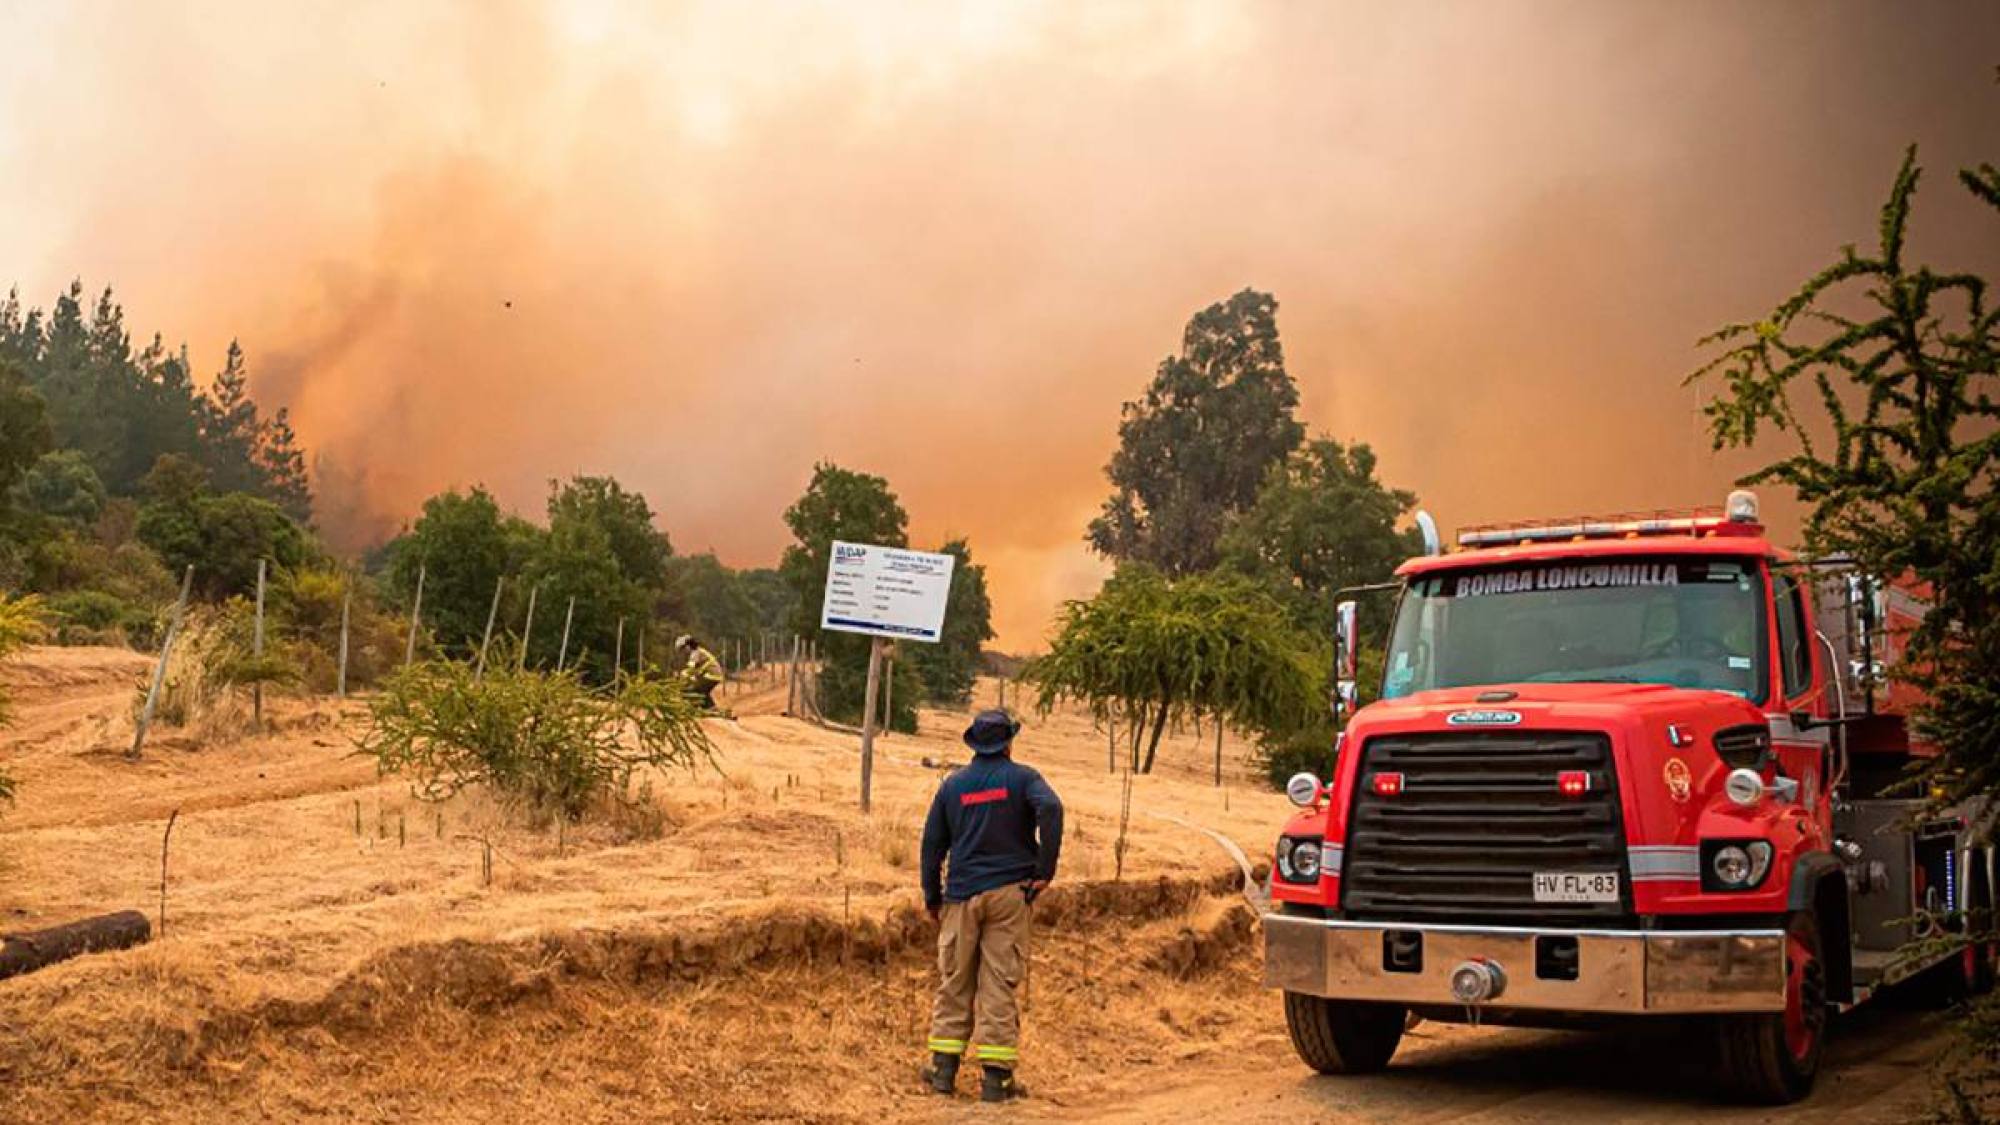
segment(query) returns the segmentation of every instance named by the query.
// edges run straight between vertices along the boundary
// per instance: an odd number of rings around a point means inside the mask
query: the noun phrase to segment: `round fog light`
[[[1765,788],[1762,776],[1755,770],[1747,768],[1738,768],[1730,772],[1725,779],[1724,791],[1729,800],[1740,806],[1748,807],[1757,804],[1763,797]]]
[[[1712,858],[1711,867],[1717,879],[1727,886],[1742,886],[1750,880],[1752,864],[1749,854],[1742,846],[1728,845],[1718,849]]]

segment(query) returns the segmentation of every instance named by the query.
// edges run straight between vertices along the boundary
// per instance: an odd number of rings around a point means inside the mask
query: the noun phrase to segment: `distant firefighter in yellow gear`
[[[686,679],[690,691],[699,698],[704,710],[712,711],[719,710],[714,697],[717,690],[724,680],[724,674],[719,660],[693,637],[685,635],[676,640],[677,646],[686,658],[682,675]]]
[[[1004,711],[985,711],[975,718],[964,739],[976,754],[971,762],[944,780],[933,801],[923,834],[921,873],[927,908],[939,925],[939,982],[928,1045],[932,1057],[922,1076],[936,1093],[951,1094],[962,1059],[970,1052],[983,1067],[982,1101],[1005,1101],[1025,1094],[1013,1075],[1019,1056],[1020,1012],[1017,993],[1026,976],[1033,900],[1054,878],[1062,835],[1062,803],[1039,772],[1011,760],[1011,743],[1021,725]],[[950,860],[949,881],[941,877],[946,856]]]

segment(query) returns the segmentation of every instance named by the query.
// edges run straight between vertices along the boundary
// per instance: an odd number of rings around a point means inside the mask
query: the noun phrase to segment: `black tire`
[[[1387,1065],[1399,1044],[1405,1028],[1407,1009],[1399,1005],[1369,1002],[1333,1000],[1308,994],[1285,992],[1286,1023],[1297,1055],[1309,1066],[1323,1074],[1365,1074],[1380,1071]]]
[[[1745,1101],[1761,1104],[1787,1104],[1801,1099],[1811,1091],[1819,1069],[1827,1029],[1826,970],[1817,917],[1809,911],[1793,914],[1788,922],[1786,958],[1787,1011],[1723,1017],[1718,1030],[1721,1071],[1733,1094]]]

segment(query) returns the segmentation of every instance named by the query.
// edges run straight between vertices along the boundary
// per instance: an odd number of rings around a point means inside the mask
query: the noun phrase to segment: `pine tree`
[[[310,521],[312,500],[305,456],[289,420],[289,409],[280,407],[261,431],[256,456],[256,464],[264,479],[263,494],[278,504],[295,519],[303,522]]]
[[[1864,570],[1891,580],[1915,580],[1928,588],[1929,610],[1909,634],[1896,673],[1926,693],[1914,716],[1920,733],[1936,742],[1942,752],[1922,765],[1923,786],[1940,806],[1977,798],[1979,836],[1990,840],[2000,805],[1985,799],[2000,789],[2000,307],[1992,302],[1993,283],[1973,273],[1912,263],[1906,240],[1920,172],[1914,147],[1907,152],[1879,218],[1877,247],[1867,252],[1846,245],[1837,259],[1762,318],[1726,325],[1703,342],[1724,349],[1688,378],[1719,380],[1722,392],[1705,407],[1716,448],[1752,447],[1775,432],[1792,450],[1742,481],[1790,484],[1809,508],[1804,535],[1816,554],[1849,556]],[[2000,169],[1986,164],[1959,172],[1960,185],[2000,222]]]
[[[257,408],[249,393],[247,368],[240,342],[231,340],[223,369],[217,374],[203,404],[203,458],[216,491],[259,491],[263,482],[256,460],[261,430]]]

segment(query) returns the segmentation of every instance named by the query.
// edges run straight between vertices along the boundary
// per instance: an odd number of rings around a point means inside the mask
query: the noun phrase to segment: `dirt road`
[[[1679,1122],[1697,1116],[1705,1123],[1812,1122],[1816,1125],[1912,1121],[1920,1116],[1930,1091],[1930,1065],[1944,1048],[1948,1032],[1941,1017],[1923,1012],[1866,1009],[1838,1022],[1825,1073],[1813,1097],[1800,1105],[1777,1108],[1733,1107],[1714,1097],[1698,1051],[1668,1033],[1626,1035],[1418,1026],[1387,1073],[1351,1080],[1314,1076],[1295,1060],[1281,1030],[1229,1064],[1178,1072],[1168,1083],[1114,1102],[1036,1107],[1044,1119],[1087,1117],[1102,1121],[1192,1120],[1296,1123],[1302,1121],[1414,1123],[1592,1122]]]

